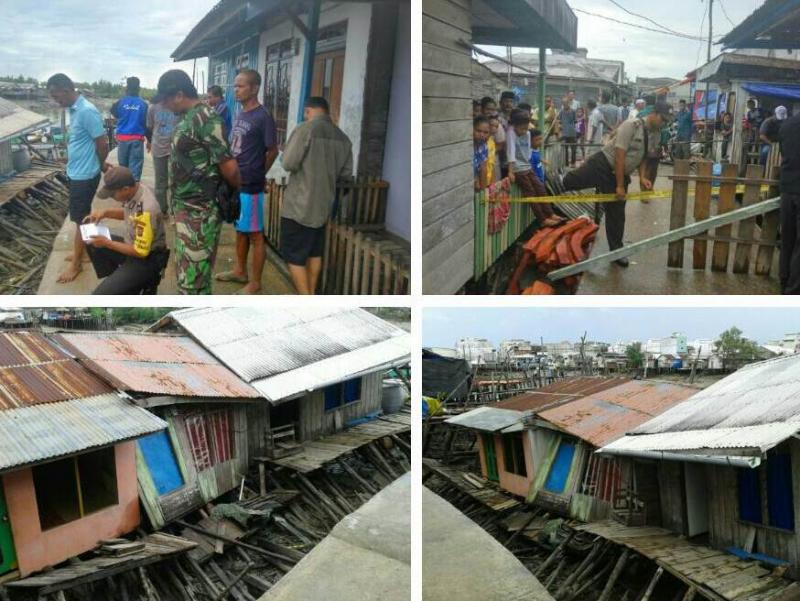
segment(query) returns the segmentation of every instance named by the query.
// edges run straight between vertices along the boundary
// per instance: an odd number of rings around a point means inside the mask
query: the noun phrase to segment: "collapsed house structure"
[[[480,442],[478,446],[481,472],[486,479],[497,482],[499,488],[552,511],[578,519],[587,520],[610,516],[616,508],[613,502],[619,490],[619,468],[614,462],[597,457],[594,450],[622,436],[629,430],[691,396],[697,389],[675,384],[619,378],[580,377],[567,379],[492,405],[482,407],[448,419],[447,423],[476,431]]]
[[[136,481],[136,439],[162,431],[167,425],[163,420],[134,404],[84,367],[39,332],[0,332],[0,475],[0,576],[15,569],[22,577],[95,548],[100,539],[111,539],[136,529],[141,522]]]
[[[800,541],[796,529],[796,516],[800,514],[800,480],[792,466],[800,465],[800,444],[795,436],[800,430],[800,405],[796,399],[800,383],[800,358],[794,354],[746,366],[600,449],[600,456],[616,460],[626,478],[620,483],[640,509],[641,524],[659,526],[688,537],[704,535],[713,548],[730,549],[743,556],[757,555],[770,563],[790,565],[795,575],[800,567]]]

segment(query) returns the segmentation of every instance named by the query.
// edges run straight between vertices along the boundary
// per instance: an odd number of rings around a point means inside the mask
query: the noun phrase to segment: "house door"
[[[559,494],[564,491],[574,455],[575,451],[575,444],[562,440],[560,444],[553,462],[544,487],[547,491]]]
[[[17,564],[15,550],[10,522],[5,501],[2,483],[2,477],[0,477],[0,575],[8,572],[16,568]]]
[[[709,528],[707,478],[706,480],[704,465],[695,463],[684,463],[684,476],[687,522],[687,536],[692,537],[707,532]]]
[[[483,445],[486,464],[487,478],[491,481],[499,481],[495,448],[494,439],[493,435],[489,434],[482,434]]]
[[[316,54],[312,83],[312,96],[322,96],[328,101],[332,120],[338,125],[340,113],[343,81],[345,50],[341,49],[333,51]]]
[[[178,489],[183,486],[184,480],[173,447],[166,430],[161,431],[138,439],[139,448],[143,456],[158,494],[160,496]]]

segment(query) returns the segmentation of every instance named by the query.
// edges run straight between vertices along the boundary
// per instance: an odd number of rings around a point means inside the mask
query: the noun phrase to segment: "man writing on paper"
[[[94,291],[95,295],[116,294],[139,294],[144,290],[155,288],[168,259],[168,253],[161,209],[152,191],[144,185],[136,181],[128,168],[115,166],[108,169],[105,175],[104,186],[98,193],[98,198],[114,198],[122,207],[96,210],[85,218],[83,222],[95,224],[105,218],[123,220],[125,224],[124,238],[115,237],[111,239],[101,236],[92,236],[87,244],[89,255],[98,277],[105,278]]]

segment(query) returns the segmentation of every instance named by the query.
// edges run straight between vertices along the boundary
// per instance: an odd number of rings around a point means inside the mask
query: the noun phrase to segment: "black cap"
[[[515,99],[516,97],[515,93],[512,91],[505,91],[501,93],[501,100],[508,98]]]
[[[657,101],[653,108],[653,112],[659,115],[666,121],[671,121],[673,117],[672,113],[672,109],[670,105],[665,102],[661,101]]]

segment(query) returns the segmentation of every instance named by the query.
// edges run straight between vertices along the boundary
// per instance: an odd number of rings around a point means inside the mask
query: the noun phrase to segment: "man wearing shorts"
[[[256,71],[247,69],[239,72],[234,81],[235,98],[242,106],[233,123],[231,141],[231,152],[238,164],[242,182],[240,193],[241,213],[235,224],[236,234],[236,262],[233,270],[216,274],[216,279],[220,281],[232,281],[246,284],[239,293],[246,294],[258,294],[261,290],[261,282],[266,253],[264,235],[264,201],[265,177],[278,155],[277,134],[275,123],[271,115],[258,101],[257,97],[261,84],[261,75]],[[247,261],[251,244],[253,248],[252,264],[248,274]]]
[[[102,117],[96,107],[76,91],[73,83],[68,76],[60,73],[52,76],[47,83],[47,88],[50,95],[59,105],[69,111],[69,119],[68,156],[66,173],[69,180],[69,210],[70,220],[76,225],[70,264],[58,277],[59,284],[73,281],[81,272],[85,248],[80,235],[80,225],[91,212],[92,202],[100,181],[100,173],[108,168],[106,161],[109,148]]]
[[[330,119],[328,102],[323,97],[308,97],[304,105],[304,122],[296,127],[287,141],[282,159],[283,168],[291,174],[281,210],[281,253],[289,268],[290,275],[299,294],[314,294],[321,270],[325,235],[325,226],[331,215],[338,180],[352,176],[352,144],[345,134]]]

